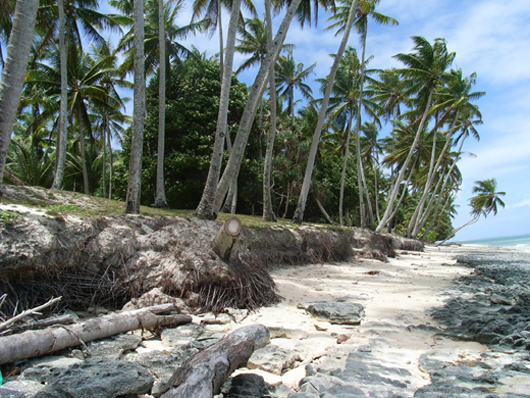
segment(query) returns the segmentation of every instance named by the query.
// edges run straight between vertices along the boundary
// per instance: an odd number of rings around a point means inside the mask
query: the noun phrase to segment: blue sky
[[[400,26],[380,26],[370,23],[366,55],[374,55],[370,68],[388,68],[401,66],[392,56],[401,52],[411,52],[413,44],[410,36],[420,35],[432,42],[437,37],[446,38],[449,51],[457,53],[453,67],[462,68],[465,77],[476,71],[478,77],[475,91],[486,91],[487,95],[477,102],[483,115],[484,124],[479,127],[480,143],[469,139],[463,149],[474,156],[465,155],[459,163],[464,179],[457,201],[459,215],[452,221],[456,228],[470,219],[468,201],[474,181],[492,178],[497,178],[499,191],[505,191],[506,208],[493,215],[461,230],[455,240],[465,240],[530,233],[530,4],[529,0],[499,1],[495,0],[382,0],[377,10],[400,21]],[[309,65],[317,61],[314,78],[325,77],[329,72],[332,60],[328,55],[337,51],[340,38],[334,36],[334,32],[323,30],[327,26],[325,13],[322,13],[317,28],[306,26],[303,30],[294,20],[285,42],[295,44],[294,55],[296,61]],[[219,51],[217,38],[199,34],[183,43],[195,46],[211,55]],[[190,3],[186,2],[177,24],[182,25],[190,23]],[[250,70],[239,77],[248,84],[252,83],[256,71]],[[359,48],[358,36],[352,32],[349,45]],[[235,68],[242,62],[244,56],[236,55]],[[318,85],[308,81],[313,87],[315,96],[319,96]]]

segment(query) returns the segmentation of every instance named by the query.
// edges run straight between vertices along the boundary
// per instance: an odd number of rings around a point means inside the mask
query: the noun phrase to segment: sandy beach
[[[339,369],[346,364],[348,355],[362,347],[368,347],[364,351],[369,352],[371,366],[384,374],[389,367],[401,370],[390,377],[396,382],[403,381],[403,387],[398,390],[404,396],[413,396],[415,391],[431,382],[431,377],[421,363],[422,356],[429,355],[442,358],[450,363],[477,363],[491,349],[479,342],[456,340],[437,334],[440,326],[429,314],[431,309],[442,306],[445,300],[458,292],[452,290],[453,282],[459,277],[473,274],[472,269],[456,265],[455,255],[475,250],[482,251],[496,251],[500,249],[482,247],[458,246],[441,247],[427,246],[424,252],[399,252],[397,258],[390,258],[388,262],[361,259],[339,264],[316,264],[278,269],[271,273],[285,301],[272,307],[264,308],[249,315],[241,324],[231,324],[232,329],[248,324],[262,323],[271,329],[271,345],[297,352],[299,357],[293,369],[280,372],[267,372],[261,369],[241,369],[235,374],[253,372],[263,376],[266,382],[273,385],[281,383],[296,391],[300,388],[300,381],[308,374],[305,365],[319,366],[333,357],[334,366]],[[346,300],[357,302],[364,306],[365,313],[360,325],[338,325],[317,319],[301,308],[300,304],[318,301],[341,301]],[[513,386],[503,384],[497,392],[520,394],[530,392],[530,378],[518,380]],[[373,396],[387,396],[372,392]]]

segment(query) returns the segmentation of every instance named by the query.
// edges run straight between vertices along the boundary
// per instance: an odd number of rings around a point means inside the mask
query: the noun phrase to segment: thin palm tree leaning
[[[159,79],[158,84],[159,94],[158,96],[159,100],[158,109],[159,113],[158,130],[157,157],[156,192],[153,206],[159,208],[168,208],[165,192],[164,167],[165,141],[165,118],[166,96],[166,44],[165,29],[164,6],[164,0],[158,0],[158,26],[159,30],[158,34],[159,44]]]
[[[271,64],[282,46],[290,23],[295,14],[298,7],[302,0],[293,0],[288,9],[279,27],[276,35],[273,41],[273,45],[271,50],[267,55],[261,65],[254,83],[252,87],[240,121],[237,134],[226,166],[222,176],[217,186],[214,196],[210,195],[210,191],[205,188],[201,202],[196,210],[196,214],[203,217],[211,219],[216,217],[216,213],[220,208],[228,190],[239,173],[239,170],[250,132],[251,127],[266,83],[266,77],[270,69]],[[208,179],[214,179],[215,176],[211,177],[210,173],[219,173],[220,164],[215,167],[210,169]],[[227,44],[227,51],[231,48]]]
[[[3,194],[1,185],[10,138],[15,122],[16,114],[18,107],[22,90],[31,47],[33,40],[38,4],[38,0],[18,0],[15,7],[15,12],[13,18],[13,25],[9,39],[5,63],[2,73],[2,78],[0,82],[0,202]]]
[[[472,193],[477,194],[469,199],[472,209],[470,213],[473,216],[471,220],[456,229],[443,241],[437,244],[438,247],[456,235],[461,229],[478,221],[481,216],[487,217],[490,213],[497,214],[499,206],[504,208],[505,204],[500,197],[505,195],[505,192],[497,192],[497,182],[495,178],[487,179],[488,180],[475,181],[475,185],[472,190]]]
[[[394,209],[393,205],[398,193],[399,188],[411,159],[418,144],[430,111],[434,91],[454,59],[455,53],[449,53],[444,39],[436,38],[434,44],[429,43],[425,38],[418,36],[413,36],[412,38],[415,44],[414,48],[415,52],[406,54],[402,53],[393,56],[408,67],[399,70],[401,75],[407,80],[411,87],[417,91],[417,95],[422,113],[415,139],[411,147],[408,155],[397,177],[394,185],[387,202],[387,207],[381,221],[376,228],[376,232],[381,232],[387,225],[391,221],[390,217]]]
[[[269,85],[270,117],[269,136],[267,142],[266,154],[264,163],[263,180],[263,221],[276,222],[277,218],[272,207],[271,186],[272,163],[274,144],[276,135],[277,119],[277,96],[274,71],[276,63],[274,59],[270,67],[268,75]],[[267,52],[271,51],[273,45],[271,4],[269,0],[265,0],[265,13],[267,29]]]
[[[368,218],[371,225],[373,222],[373,213],[362,162],[360,146],[361,112],[362,103],[364,95],[364,85],[366,69],[366,45],[369,17],[373,18],[375,22],[384,25],[398,25],[398,21],[391,17],[381,14],[374,9],[380,2],[380,0],[359,0],[357,9],[356,18],[354,25],[361,38],[361,44],[362,52],[360,66],[359,90],[358,95],[356,113],[355,136],[357,172],[359,195],[361,228],[365,226],[366,219],[365,214],[364,195],[366,195],[366,202],[368,205]],[[348,12],[351,6],[352,0],[343,0],[344,6],[338,7],[338,11],[329,18],[337,22],[329,26],[328,29],[339,27],[337,34],[343,31],[346,24]]]
[[[265,0],[265,22],[258,18],[247,19],[245,25],[239,25],[239,31],[240,37],[236,50],[241,53],[251,55],[248,59],[243,62],[236,72],[239,73],[253,66],[261,64],[272,47],[272,24],[271,5],[270,0]],[[268,75],[269,91],[270,114],[269,133],[263,171],[263,220],[268,221],[275,222],[277,219],[272,208],[271,187],[270,179],[271,179],[272,160],[276,129],[276,115],[277,117],[275,75],[274,73],[276,61],[272,61]]]
[[[318,120],[313,137],[304,177],[303,183],[298,202],[293,218],[293,223],[301,224],[303,220],[308,195],[312,177],[312,174],[324,121],[336,74],[339,67],[342,55],[346,47],[355,18],[358,0],[354,0],[351,5],[345,26],[343,36],[330,71],[329,79],[320,108]]]
[[[213,33],[216,29],[218,30],[219,44],[219,56],[221,80],[223,76],[224,64],[224,43],[222,25],[222,9],[223,7],[229,11],[232,9],[232,0],[194,0],[192,6],[193,12],[191,21],[192,23],[198,20],[202,16],[205,29]],[[257,15],[256,10],[251,0],[243,0],[243,2],[252,15]],[[240,12],[240,22],[242,22],[242,15]]]
[[[60,105],[57,139],[56,164],[54,182],[53,180],[52,189],[61,189],[64,173],[66,156],[67,138],[67,103],[68,97],[67,74],[67,49],[65,37],[65,19],[64,0],[58,0],[57,4],[59,15],[59,28],[58,37],[60,57],[61,84]]]
[[[476,81],[476,73],[472,73],[468,78],[464,78],[460,69],[450,71],[447,87],[444,87],[441,98],[441,102],[438,106],[442,109],[448,106],[433,129],[435,134],[438,125],[442,124],[451,113],[454,113],[453,119],[448,130],[445,135],[445,144],[439,156],[435,166],[429,169],[430,171],[420,202],[415,212],[414,227],[412,231],[412,236],[417,236],[422,228],[431,209],[434,195],[431,195],[431,200],[423,217],[422,213],[427,197],[427,193],[431,191],[431,187],[436,173],[440,168],[442,160],[446,155],[454,133],[458,130],[458,122],[460,118],[460,113],[467,114],[472,114],[481,118],[481,114],[476,105],[470,103],[470,101],[479,99],[485,95],[484,91],[476,92],[470,92]],[[431,157],[431,166],[434,160]],[[435,113],[438,110],[434,109]],[[450,118],[446,120],[450,121]]]
[[[143,136],[145,112],[145,71],[144,48],[144,0],[135,0],[133,9],[134,21],[134,86],[133,109],[133,121],[131,143],[131,148],[125,212],[128,214],[140,214],[141,186],[141,177],[143,146]]]
[[[241,0],[233,0],[227,36],[227,43],[221,83],[221,90],[218,117],[215,135],[213,152],[207,179],[201,200],[196,211],[197,215],[203,216],[208,219],[216,219],[221,204],[217,207],[213,206],[220,175],[222,163],[222,158],[226,134],[228,134],[227,128],[229,96],[230,89],[237,30],[239,19],[239,12]]]

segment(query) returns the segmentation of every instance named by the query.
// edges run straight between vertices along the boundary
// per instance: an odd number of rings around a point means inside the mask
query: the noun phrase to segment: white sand
[[[435,337],[433,332],[414,328],[408,329],[409,325],[437,325],[426,312],[430,308],[442,305],[445,298],[443,294],[454,278],[473,272],[468,268],[442,265],[455,263],[454,256],[457,252],[469,250],[468,248],[448,247],[427,247],[424,253],[402,252],[387,263],[374,260],[356,260],[349,263],[333,264],[317,264],[284,268],[271,272],[285,301],[272,307],[264,308],[248,317],[242,323],[230,325],[232,330],[246,324],[261,323],[272,328],[292,329],[294,335],[307,332],[307,338],[299,339],[271,338],[271,344],[287,347],[302,344],[301,366],[280,376],[259,372],[269,383],[276,384],[281,381],[292,388],[296,388],[300,379],[305,376],[304,365],[311,362],[317,363],[332,348],[370,344],[374,355],[384,363],[391,363],[408,370],[412,376],[408,378],[411,391],[429,383],[429,376],[419,368],[418,362],[421,355],[433,349],[449,352],[459,360],[476,358],[482,352],[488,350],[486,346],[473,342],[453,341],[447,338]],[[332,301],[350,294],[349,301],[360,302],[365,308],[365,317],[359,326],[335,325],[315,319],[303,309],[297,308],[298,303],[326,300]],[[348,340],[340,347],[336,339],[343,334]],[[248,372],[246,368],[238,372]]]

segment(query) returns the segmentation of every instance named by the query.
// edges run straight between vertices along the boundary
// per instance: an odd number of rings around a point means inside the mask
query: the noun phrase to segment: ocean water
[[[511,247],[517,247],[530,248],[530,234],[523,234],[525,235],[510,236],[490,238],[476,240],[458,241],[457,243],[463,244],[467,244],[488,246]]]

